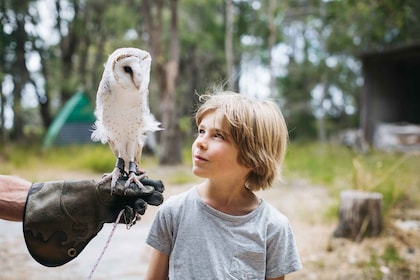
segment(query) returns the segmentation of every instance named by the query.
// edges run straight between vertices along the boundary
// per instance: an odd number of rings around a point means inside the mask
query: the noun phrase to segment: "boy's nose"
[[[202,139],[197,139],[196,144],[197,148],[201,149],[206,150],[208,147],[207,143]]]

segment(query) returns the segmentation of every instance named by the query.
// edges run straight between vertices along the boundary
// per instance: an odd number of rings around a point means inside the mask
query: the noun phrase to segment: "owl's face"
[[[127,89],[131,88],[142,92],[148,88],[150,77],[151,57],[148,52],[133,48],[125,48],[121,49],[117,49],[110,57],[110,61],[112,64],[112,72],[117,83],[122,87]]]

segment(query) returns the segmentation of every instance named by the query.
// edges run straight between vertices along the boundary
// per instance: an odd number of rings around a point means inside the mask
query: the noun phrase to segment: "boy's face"
[[[193,168],[192,168],[194,175],[205,178],[213,179],[230,180],[234,179],[243,180],[251,169],[243,166],[238,163],[238,151],[226,129],[222,128],[222,123],[223,115],[215,111],[210,111],[204,115],[201,121],[198,125],[198,134],[192,146]]]

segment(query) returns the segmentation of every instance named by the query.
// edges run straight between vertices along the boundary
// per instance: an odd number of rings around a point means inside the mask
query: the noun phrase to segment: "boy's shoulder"
[[[195,186],[183,192],[171,196],[166,200],[164,202],[161,207],[162,208],[175,208],[177,209],[185,206],[187,202],[192,201],[195,199],[196,188]]]
[[[262,200],[262,205],[264,209],[262,214],[266,220],[266,222],[272,225],[273,226],[282,226],[286,224],[289,224],[289,220],[288,217],[279,210],[265,200]]]

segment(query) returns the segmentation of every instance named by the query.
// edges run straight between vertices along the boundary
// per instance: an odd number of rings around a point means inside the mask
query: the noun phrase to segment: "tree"
[[[0,47],[1,51],[0,60],[0,79],[3,83],[5,75],[7,72],[6,61],[7,63],[6,54],[6,49],[11,39],[11,36],[5,32],[5,24],[8,24],[5,16],[6,12],[6,5],[5,1],[1,1],[0,12],[1,16],[0,25],[1,29],[0,38]],[[7,135],[5,127],[5,108],[6,98],[3,92],[3,88],[1,85],[0,90],[0,143],[4,143],[7,139]]]
[[[149,0],[143,1],[143,9],[145,17],[146,28],[150,37],[150,48],[155,66],[157,75],[155,75],[158,81],[158,89],[160,93],[160,114],[162,123],[165,133],[162,132],[161,141],[160,164],[176,164],[182,162],[181,152],[182,148],[179,129],[176,100],[176,85],[179,68],[179,50],[178,25],[178,0],[170,0],[169,13],[170,11],[169,34],[168,46],[165,46],[163,38],[164,34],[162,31],[164,26],[163,17],[164,4],[162,0],[155,1],[153,6]],[[167,53],[164,53],[163,49],[167,49]]]
[[[3,38],[9,39],[6,44],[2,45],[2,56],[4,65],[7,65],[6,73],[11,74],[13,86],[12,93],[13,101],[12,106],[14,114],[13,115],[13,130],[11,136],[13,140],[23,140],[23,130],[24,126],[22,100],[25,88],[30,82],[30,75],[26,63],[26,54],[33,46],[28,44],[29,40],[29,36],[24,26],[37,20],[29,13],[29,6],[31,5],[31,1],[27,0],[18,2],[14,1],[2,1],[2,16]],[[2,122],[4,125],[4,118],[5,98],[2,98]],[[10,36],[4,33],[6,26],[10,30]],[[6,75],[2,75],[3,79]]]
[[[235,84],[234,63],[233,40],[233,26],[234,22],[233,17],[234,17],[233,6],[233,0],[225,0],[225,42],[224,47],[225,45],[225,51],[227,75],[227,88],[232,91],[236,90],[235,89]]]
[[[1,0],[1,27],[0,49],[1,55],[0,76],[5,86],[13,83],[13,87],[3,87],[0,96],[0,130],[3,139],[7,138],[5,126],[5,110],[14,107],[13,137],[21,137],[28,122],[24,117],[28,110],[22,106],[25,92],[35,91],[43,126],[47,128],[53,116],[67,99],[81,88],[94,98],[107,56],[117,47],[134,46],[147,49],[151,52],[153,60],[151,91],[150,97],[152,110],[163,123],[166,132],[158,134],[161,138],[161,162],[169,164],[180,162],[182,141],[190,138],[194,125],[191,117],[198,102],[198,94],[225,87],[237,91],[239,77],[244,71],[243,62],[250,58],[254,64],[249,72],[260,81],[256,67],[262,67],[270,75],[269,91],[282,107],[290,124],[292,137],[314,138],[318,135],[327,137],[332,130],[357,125],[357,99],[362,83],[357,54],[364,50],[379,49],[412,42],[419,38],[420,29],[416,15],[420,13],[420,2],[416,0],[394,1],[352,1],[289,0],[285,1],[267,0],[154,0],[122,0],[54,0],[54,27],[50,34],[58,40],[53,42],[36,34],[39,18],[36,14],[38,0],[15,1]],[[41,68],[35,73],[27,67],[27,59],[34,55],[39,55]],[[280,50],[282,61],[277,60]],[[322,129],[317,130],[317,121]],[[254,85],[255,91],[261,90]]]

